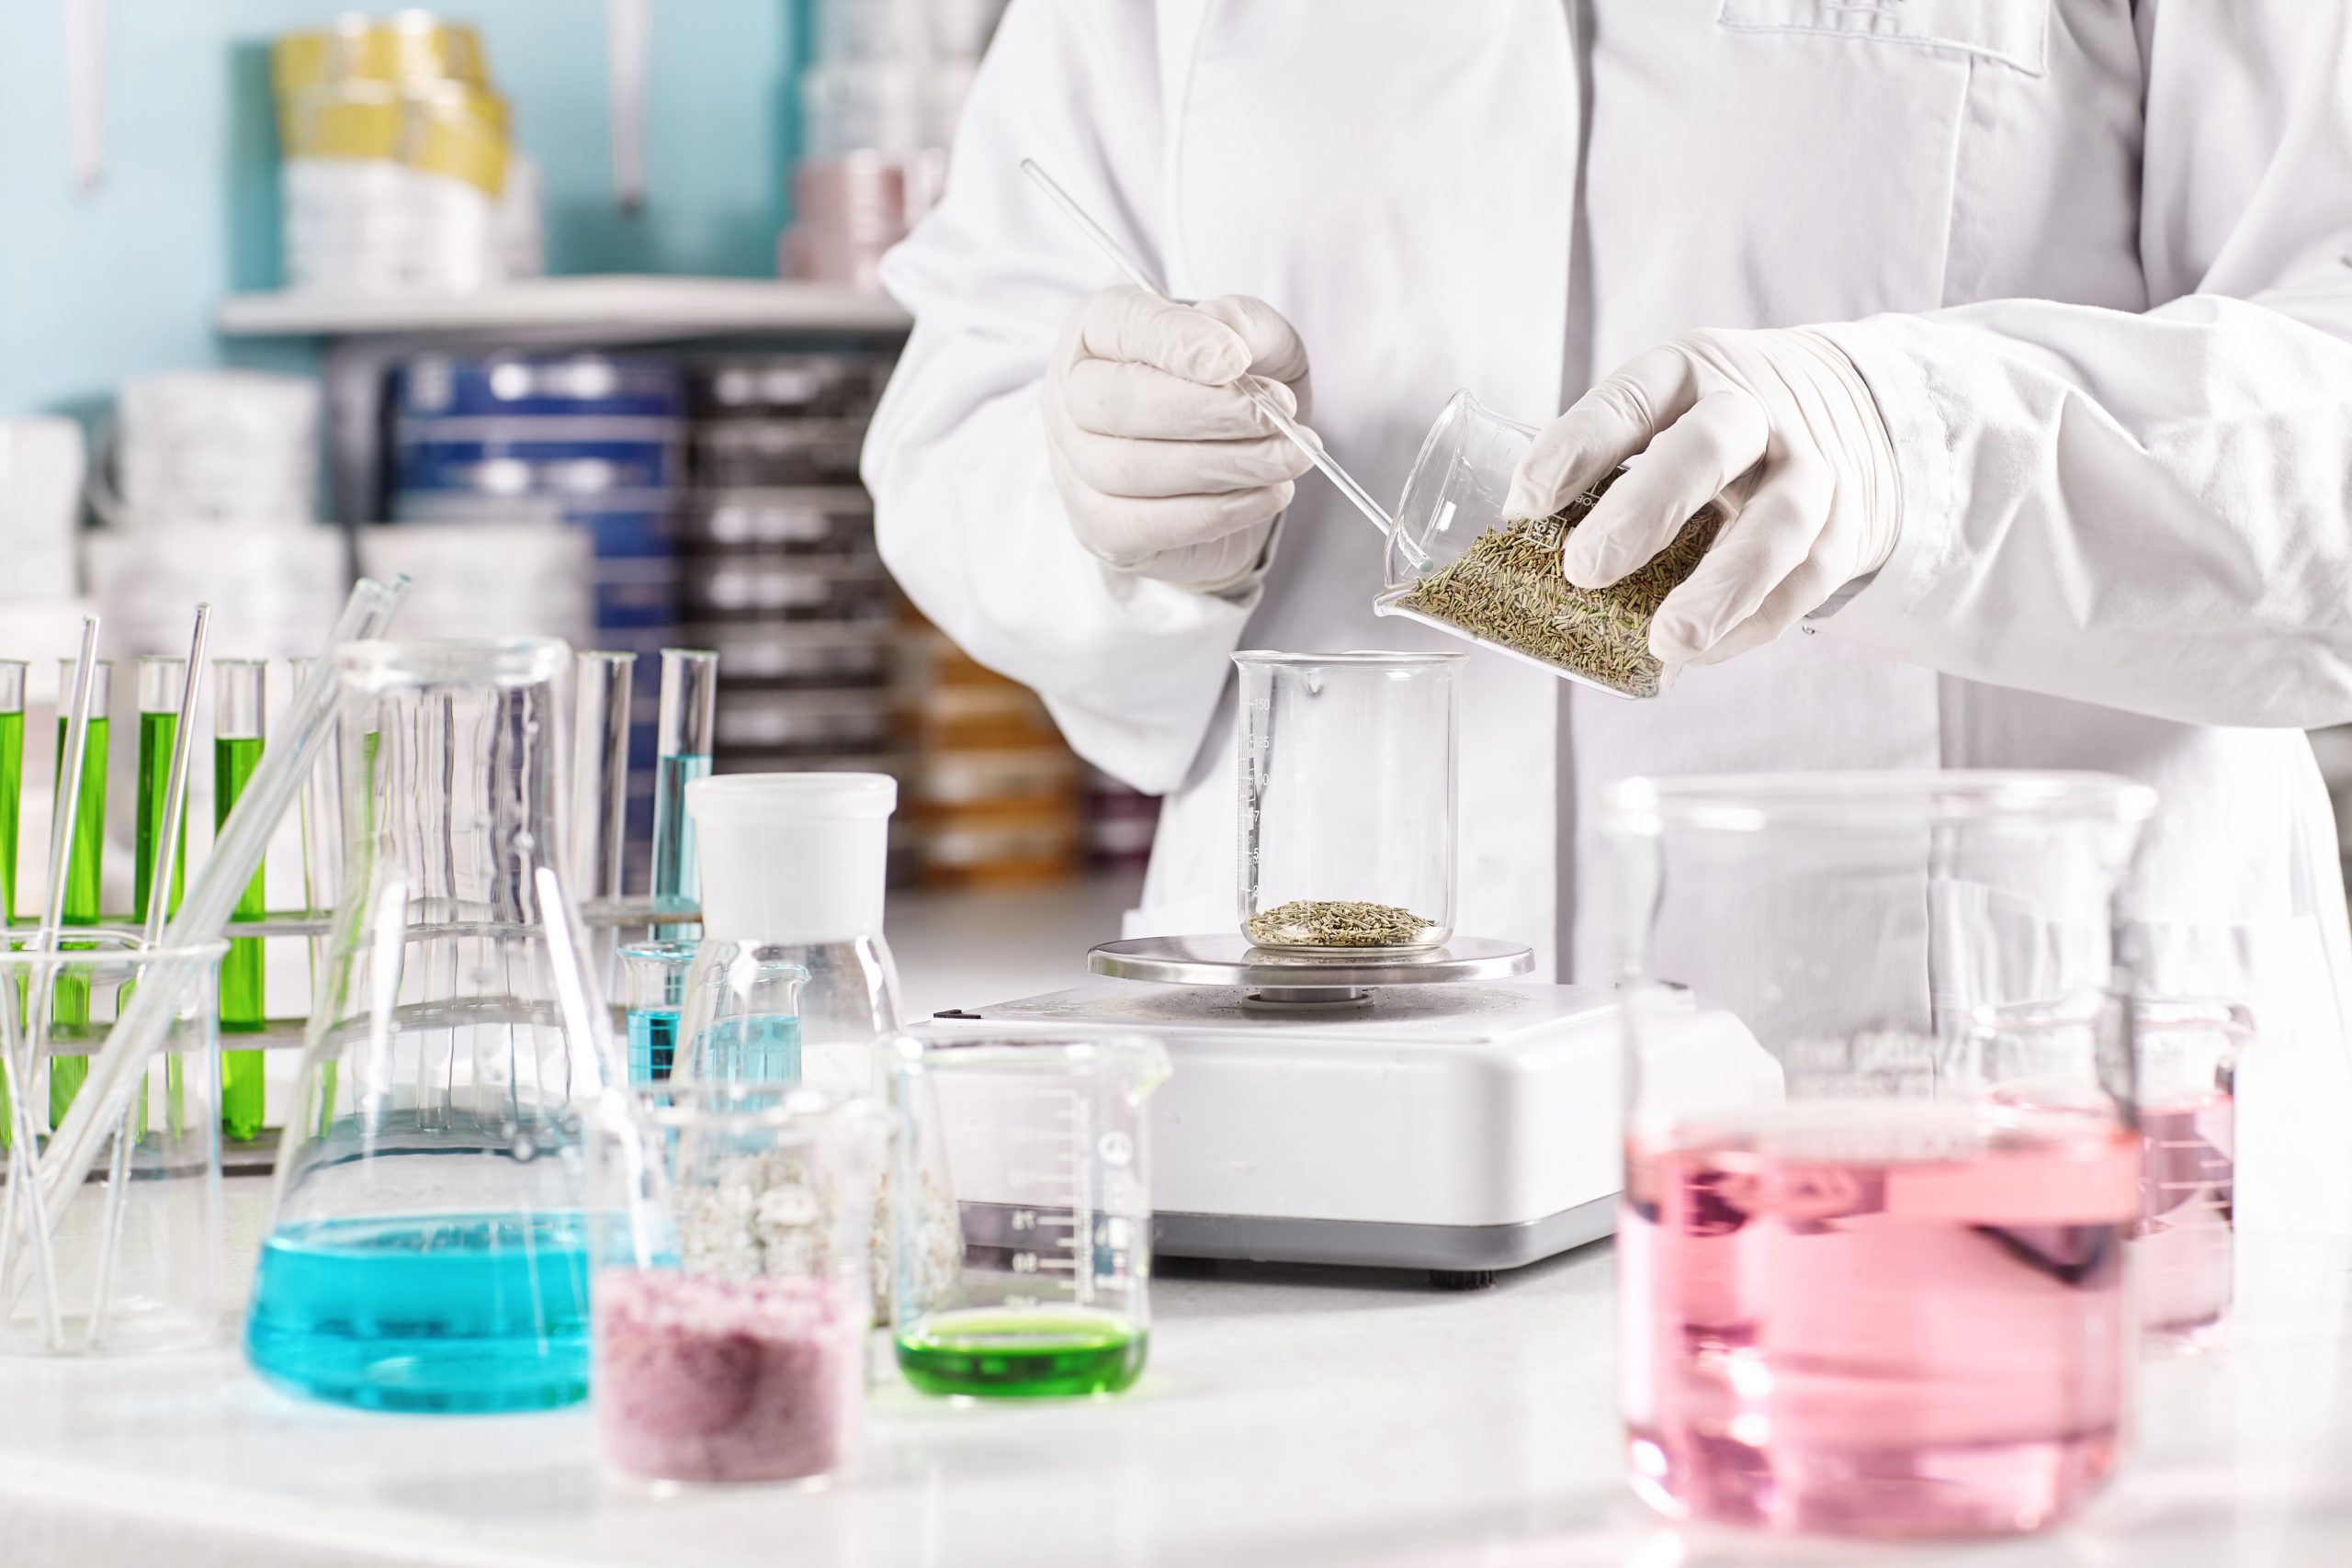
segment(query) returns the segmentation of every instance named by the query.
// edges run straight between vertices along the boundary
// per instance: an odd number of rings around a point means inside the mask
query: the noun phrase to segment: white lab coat
[[[1396,494],[1428,421],[1457,387],[1520,418],[1543,420],[1609,367],[1686,327],[1832,323],[1891,420],[1905,521],[1894,558],[1823,629],[1687,675],[1667,701],[1625,703],[1481,653],[1464,678],[1461,927],[1569,953],[1576,979],[1609,979],[1612,927],[1588,806],[1597,785],[1629,773],[1871,767],[2100,767],[2158,784],[2180,825],[2150,854],[2140,911],[2184,989],[2248,971],[2263,1039],[2241,1077],[2240,1215],[2250,1222],[2352,1228],[2352,962],[2332,819],[2302,727],[2352,720],[2352,6],[2331,0],[1014,0],[971,95],[945,199],[883,269],[919,321],[865,448],[885,558],[917,604],[978,659],[1037,688],[1080,753],[1169,802],[1136,931],[1226,929],[1234,919],[1227,654],[1237,649],[1462,646],[1368,609],[1381,581],[1377,538],[1317,478],[1302,479],[1263,592],[1235,604],[1106,570],[1072,538],[1047,473],[1036,386],[1070,303],[1117,278],[1015,170],[1035,154],[1182,295],[1256,294],[1297,325],[1314,363],[1314,426],[1375,493]],[[1671,933],[1676,971],[1703,988],[1709,932]]]

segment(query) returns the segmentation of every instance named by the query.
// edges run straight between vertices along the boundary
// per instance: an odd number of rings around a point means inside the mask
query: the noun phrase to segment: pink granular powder
[[[870,1306],[855,1285],[805,1278],[759,1278],[737,1282],[669,1270],[616,1269],[599,1273],[594,1297],[594,1399],[605,1457],[619,1469],[650,1478],[695,1483],[768,1482],[805,1478],[836,1471],[853,1456],[862,1417],[861,1339]]]

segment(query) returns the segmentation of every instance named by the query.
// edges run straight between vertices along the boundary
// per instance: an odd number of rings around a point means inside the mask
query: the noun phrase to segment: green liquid
[[[154,868],[164,839],[163,818],[168,804],[169,773],[177,730],[176,712],[143,711],[140,716],[134,856],[133,918],[143,926],[149,918]],[[183,895],[187,856],[185,804],[183,800],[165,914],[176,911]],[[184,1095],[179,1058],[171,1055],[165,1062],[168,1123],[176,1134],[184,1121]],[[143,1083],[138,1121],[142,1136],[145,1131],[147,1106]]]
[[[87,721],[80,792],[70,842],[61,920],[63,925],[96,925],[100,918],[101,872],[106,808],[109,726],[105,716],[93,714]],[[54,984],[51,1038],[58,1042],[87,1039],[90,1022],[89,982],[85,976],[61,976]],[[88,1072],[85,1055],[54,1055],[50,1061],[50,1126],[62,1124]],[[57,793],[62,797],[68,718],[59,716]]]
[[[138,761],[138,803],[135,831],[133,917],[142,924],[147,920],[154,865],[160,850],[163,816],[167,804],[170,762],[176,735],[177,715],[172,712],[148,712],[141,714]],[[186,811],[182,803],[166,914],[175,911],[183,897],[186,863]]]
[[[11,922],[16,916],[15,897],[19,832],[24,714],[19,711],[0,714],[0,909]]]
[[[222,964],[220,984],[220,1026],[224,1034],[258,1032],[266,1026],[264,942],[259,937],[232,940]],[[222,1055],[221,1101],[223,1127],[228,1136],[240,1142],[252,1141],[262,1130],[265,1110],[264,1052],[227,1051]],[[265,743],[261,737],[216,738],[214,762],[216,829],[225,823],[261,759]],[[257,865],[237,905],[232,919],[259,919],[266,915],[264,865]]]
[[[24,715],[21,710],[0,714],[0,908],[7,920],[14,920],[16,879],[19,835]],[[0,1149],[12,1146],[12,1108],[5,1080],[0,1080]],[[11,987],[8,995],[0,998],[0,1004],[18,1008],[17,1020],[22,1021],[21,994]]]
[[[928,1394],[992,1397],[1068,1397],[1115,1393],[1127,1389],[1139,1376],[1146,1359],[1148,1334],[1121,1315],[1080,1308],[1014,1310],[970,1310],[933,1314],[896,1341],[897,1362],[910,1386]]]

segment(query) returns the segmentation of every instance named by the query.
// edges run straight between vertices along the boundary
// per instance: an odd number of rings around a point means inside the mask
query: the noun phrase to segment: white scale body
[[[944,1016],[931,1027],[946,1035],[1147,1033],[1164,1044],[1174,1072],[1151,1100],[1149,1173],[1156,1249],[1173,1256],[1425,1269],[1450,1283],[1472,1283],[1609,1235],[1621,1180],[1619,1000],[1612,991],[1510,981],[1368,986],[1330,1005],[1264,1004],[1264,965],[1250,987],[1110,980]],[[1652,1042],[1645,1059],[1699,1081],[1753,1073],[1761,1055],[1736,1020],[1692,1007],[1660,1021],[1676,1038]]]

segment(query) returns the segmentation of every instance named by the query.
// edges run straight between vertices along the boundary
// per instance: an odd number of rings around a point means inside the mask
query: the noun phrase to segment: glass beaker
[[[1239,671],[1238,888],[1241,931],[1255,945],[1275,951],[1420,951],[1442,945],[1452,933],[1454,913],[1457,804],[1455,675],[1466,654],[1361,652],[1322,655],[1245,650],[1233,656]]]
[[[2141,1154],[2126,1010],[2113,1003],[2113,901],[2154,792],[2106,775],[1950,773],[1629,779],[1604,792],[1601,820],[1618,852],[1626,1057],[1625,1185],[1618,1223],[1622,1395],[1634,1489],[1669,1517],[1788,1530],[1877,1535],[1997,1533],[2037,1529],[2070,1514],[2110,1472],[2122,1427],[2136,1337],[2122,1243],[2140,1213]],[[1743,1072],[1700,1037],[1729,1014],[1752,1038]]]
[[[700,1084],[788,1084],[802,1079],[799,992],[811,976],[789,945],[722,940],[704,944],[707,956],[698,955],[676,1028],[686,1055],[676,1074],[682,1080]]]
[[[911,1125],[917,1105],[933,1106],[959,1225],[950,1235],[900,1220],[894,1237],[896,1359],[909,1383],[924,1393],[1003,1397],[1084,1395],[1122,1392],[1139,1376],[1147,1358],[1151,1219],[1146,1100],[1170,1071],[1163,1047],[1144,1036],[1110,1036],[1090,1041],[1016,1039],[899,1043],[897,1071],[910,1092],[899,1097],[899,1179],[910,1192],[939,1177],[914,1158],[929,1128]]]
[[[1721,525],[1721,508],[1703,507],[1660,556],[1605,590],[1585,591],[1567,582],[1559,567],[1566,536],[1611,481],[1607,479],[1551,519],[1507,518],[1505,505],[1513,472],[1537,434],[1536,427],[1494,414],[1465,391],[1456,391],[1431,425],[1406,482],[1385,553],[1386,591],[1374,599],[1375,614],[1401,616],[1465,638],[1567,680],[1627,698],[1657,698],[1671,689],[1681,667],[1659,660],[1647,647],[1650,617],[1668,592],[1688,576]]]
[[[880,1130],[870,1104],[810,1090],[741,1085],[674,1085],[638,1098],[607,1150],[620,1179],[599,1184],[629,1210],[623,1222],[599,1226],[599,1235],[620,1244],[605,1251],[594,1284],[594,1397],[603,1453],[615,1468],[639,1477],[692,1484],[799,1480],[834,1474],[854,1459],[863,1433],[864,1342],[868,1323],[869,1234]]]
[[[107,1179],[80,1184],[40,1237],[25,1209],[37,1155],[18,1134],[38,1121],[32,1101],[0,1099],[11,1120],[5,1190],[0,1190],[0,1352],[126,1354],[193,1348],[214,1342],[222,1327],[220,1107],[215,989],[225,942],[179,949],[145,948],[138,932],[96,927],[74,931],[74,946],[64,951],[11,951],[0,943],[0,1046],[9,1053],[10,1077],[24,1082],[20,1002],[39,987],[74,998],[76,1008],[52,1007],[51,1062],[100,1050],[123,1001],[141,978],[166,964],[196,972],[120,1122],[107,1134],[95,1167]]]
[[[637,1086],[668,1080],[673,1071],[678,1028],[688,976],[700,944],[696,940],[648,942],[622,946],[618,951],[624,982],[629,1082]]]
[[[2151,1349],[2177,1353],[2208,1349],[2223,1338],[2233,1295],[2234,1235],[2233,1185],[2235,1131],[2234,1078],[2239,1057],[2255,1037],[2251,1014],[2244,1006],[2218,999],[2139,998],[2132,1002],[2141,1126],[2145,1141],[2143,1213],[2132,1235],[2144,1333]]]
[[[580,1108],[624,1076],[581,921],[560,879],[558,766],[565,754],[556,685],[571,660],[560,640],[357,643],[337,649],[334,661],[356,712],[345,716],[346,881],[323,988],[310,1021],[297,1096],[279,1153],[269,1231],[256,1273],[245,1339],[251,1364],[277,1383],[322,1398],[381,1410],[486,1411],[550,1406],[580,1399],[587,1379],[588,1241]]]

